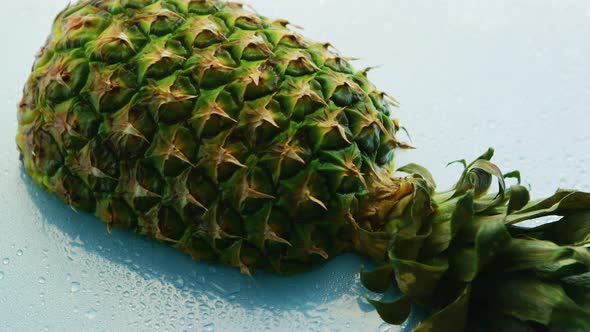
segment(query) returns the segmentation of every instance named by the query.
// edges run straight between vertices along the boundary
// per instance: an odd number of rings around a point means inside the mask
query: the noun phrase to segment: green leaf
[[[582,263],[575,259],[571,258],[564,258],[552,263],[546,264],[538,268],[539,273],[543,278],[550,279],[561,279],[566,277],[579,275],[587,272],[588,268],[587,264]]]
[[[487,161],[491,160],[494,154],[494,149],[490,147],[490,148],[487,149],[486,152],[485,152],[477,158],[476,157],[476,161],[479,160],[487,160]]]
[[[446,164],[447,167],[455,164],[459,164],[463,165],[463,168],[466,169],[467,169],[467,163],[465,159],[462,159],[458,160],[452,161]]]
[[[427,224],[429,219],[428,217],[433,209],[430,197],[430,191],[423,179],[412,179],[414,190],[411,201],[394,229],[391,247],[389,249],[389,255],[404,259],[415,259],[417,256],[422,246],[422,242],[430,235],[431,227]]]
[[[431,234],[426,240],[421,252],[421,257],[434,257],[440,254],[449,248],[451,242],[464,224],[471,222],[474,213],[473,206],[473,191],[469,190],[465,195],[440,204],[435,214],[432,219],[432,229]]]
[[[499,204],[503,201],[506,187],[503,176],[500,169],[494,164],[487,160],[479,159],[481,160],[476,160],[470,168],[470,174],[476,174],[477,182],[473,183],[474,187],[475,195],[477,197],[489,188],[489,182],[486,178],[485,174],[487,174],[496,177],[498,184],[498,194],[492,200],[478,201],[475,202],[475,211],[480,212]],[[471,172],[474,170],[480,170],[484,172],[484,174]]]
[[[510,187],[510,198],[508,203],[507,214],[511,214],[512,212],[517,211],[521,209],[528,203],[530,199],[530,195],[528,190],[524,187],[520,185],[515,185]]]
[[[510,242],[510,235],[506,229],[505,225],[498,221],[484,224],[480,227],[475,240],[475,246],[466,248],[458,248],[451,251],[450,260],[450,273],[459,280],[466,282],[474,280],[477,276],[480,270],[488,264],[502,251],[504,246]]]
[[[521,173],[517,170],[516,170],[504,174],[503,176],[505,179],[510,178],[516,179],[517,180],[517,184],[520,185],[521,183]]]
[[[572,300],[579,306],[585,310],[585,311],[590,312],[590,288],[582,286],[568,285],[567,284],[563,286],[565,291]]]
[[[551,242],[531,239],[513,239],[503,252],[498,263],[505,271],[518,271],[535,268],[539,268],[545,265],[556,263],[554,262],[570,252],[568,248],[561,247]]]
[[[373,270],[374,271],[366,272],[363,267],[360,274],[362,285],[369,290],[373,292],[380,293],[384,293],[388,291],[391,286],[393,282],[393,277],[394,273],[393,269],[393,265],[387,264],[379,267]]]
[[[435,289],[438,285],[440,280],[448,268],[448,263],[443,261],[430,265],[414,261],[398,259],[394,257],[392,263],[394,267],[396,280],[400,290],[412,300],[418,303],[426,303],[430,300]]]
[[[577,305],[572,299],[568,297],[564,290],[558,283],[546,282],[534,277],[521,277],[515,276],[512,280],[506,275],[500,278],[496,276],[488,276],[486,281],[479,284],[475,296],[482,302],[492,304],[494,309],[523,321],[537,322],[546,326],[555,327],[559,326],[559,329],[551,329],[557,331],[590,331],[590,314]]]
[[[590,209],[590,193],[585,193],[573,191],[568,191],[562,190],[556,192],[554,195],[548,198],[531,202],[518,212],[512,214],[506,218],[506,223],[515,224],[527,220],[554,214],[563,215],[573,213]]]
[[[384,302],[368,299],[369,303],[374,306],[381,318],[386,322],[390,324],[399,325],[406,321],[409,315],[411,310],[410,301],[406,296],[403,296],[398,299],[390,302]]]
[[[367,255],[377,262],[383,262],[386,257],[388,246],[392,236],[390,233],[382,232],[373,232],[367,231],[362,228],[358,230],[359,247],[358,250],[362,253]]]
[[[412,332],[430,332],[463,331],[466,325],[470,295],[470,286],[466,286],[456,299],[451,303],[418,325]]]
[[[585,211],[567,215],[556,222],[546,227],[544,233],[544,238],[559,244],[563,245],[584,244],[590,241],[590,212]]]
[[[397,169],[397,171],[413,175],[417,175],[424,179],[432,189],[436,189],[436,185],[432,175],[427,169],[422,166],[421,166],[417,164],[411,163],[409,164]]]
[[[471,326],[481,328],[483,325],[486,329],[482,331],[491,332],[535,332],[531,326],[527,323],[510,316],[505,315],[488,308],[481,308],[477,313],[473,315],[470,312],[470,318],[469,322]]]
[[[431,225],[428,228],[424,229],[417,234],[403,230],[397,232],[393,237],[391,246],[389,250],[394,256],[403,259],[416,259],[424,247],[429,248],[428,244],[424,245],[425,239],[431,238],[432,229]]]

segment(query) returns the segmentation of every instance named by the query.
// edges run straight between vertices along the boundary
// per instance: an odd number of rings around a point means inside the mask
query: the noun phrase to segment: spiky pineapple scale
[[[376,170],[390,163],[392,149],[398,145],[393,133],[397,130],[384,95],[373,88],[362,72],[355,72],[344,58],[332,52],[329,45],[312,42],[288,29],[285,21],[272,21],[244,9],[242,5],[202,0],[93,0],[71,6],[58,16],[47,44],[40,53],[29,78],[19,110],[19,131],[17,140],[28,172],[36,182],[77,209],[93,212],[110,226],[131,227],[141,234],[168,242],[198,259],[219,260],[247,271],[250,266],[289,272],[344,251],[370,239],[358,230],[376,230],[379,217],[364,209],[360,215],[358,205],[382,195],[392,204],[391,196],[374,189],[367,200],[367,186],[376,186]],[[396,183],[383,190],[396,193]]]

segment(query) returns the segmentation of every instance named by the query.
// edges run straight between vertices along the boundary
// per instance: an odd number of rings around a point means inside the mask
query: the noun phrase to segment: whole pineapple
[[[389,116],[396,101],[379,91],[328,44],[315,43],[290,30],[286,20],[273,21],[245,9],[242,5],[211,0],[90,0],[68,7],[56,18],[51,35],[38,56],[19,105],[17,142],[27,171],[38,185],[59,197],[74,208],[93,213],[112,227],[123,227],[170,244],[197,259],[226,263],[248,273],[253,268],[288,274],[305,269],[348,250],[363,253],[382,265],[375,271],[361,274],[366,287],[379,293],[389,290],[394,277],[403,295],[394,302],[372,302],[386,322],[399,323],[406,319],[412,303],[423,304],[434,312],[415,331],[460,331],[473,320],[501,318],[501,330],[546,326],[555,331],[590,330],[590,292],[579,276],[589,271],[590,255],[582,245],[588,240],[590,195],[564,190],[546,200],[529,202],[528,191],[518,184],[506,190],[502,173],[490,162],[491,150],[467,166],[454,190],[437,194],[430,174],[420,166],[409,165],[399,170],[413,175],[405,179],[392,176],[393,149],[407,146],[395,139],[399,124]],[[546,214],[566,216],[550,226],[524,229],[513,224]],[[494,176],[498,178],[499,194],[486,195]]]

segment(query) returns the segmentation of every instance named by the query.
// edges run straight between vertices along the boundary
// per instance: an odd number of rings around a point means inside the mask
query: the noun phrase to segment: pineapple
[[[391,113],[396,101],[370,84],[364,71],[357,71],[329,45],[314,42],[290,30],[288,21],[267,19],[239,5],[215,0],[86,0],[67,8],[57,16],[49,38],[37,57],[19,105],[17,143],[26,170],[36,183],[75,209],[92,213],[111,227],[121,227],[168,244],[198,259],[224,263],[249,274],[255,268],[286,275],[305,270],[341,253],[355,251],[373,259],[380,267],[360,274],[367,289],[383,294],[397,284],[402,296],[391,302],[370,301],[385,321],[397,325],[406,319],[413,304],[424,306],[432,313],[414,331],[462,331],[477,322],[488,322],[501,331],[524,331],[545,327],[552,331],[590,331],[590,290],[585,280],[590,266],[590,254],[584,246],[590,239],[590,194],[561,190],[549,199],[530,201],[527,189],[519,184],[507,187],[505,177],[519,177],[518,173],[503,174],[491,161],[491,149],[465,168],[457,184],[449,191],[437,192],[431,174],[423,167],[413,164],[397,169],[407,177],[393,176],[393,150],[410,147],[395,137],[400,126]],[[557,223],[532,228],[519,227],[520,222],[548,215],[563,216]],[[495,178],[498,192],[487,194]]]

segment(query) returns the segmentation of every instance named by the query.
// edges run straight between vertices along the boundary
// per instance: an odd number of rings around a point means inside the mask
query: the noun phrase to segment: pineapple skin
[[[69,6],[55,19],[50,36],[38,55],[19,105],[17,143],[27,172],[39,186],[52,193],[77,210],[92,212],[111,227],[122,227],[170,244],[200,260],[215,261],[241,268],[247,274],[252,267],[286,274],[301,271],[342,252],[356,250],[378,261],[384,260],[389,237],[382,232],[389,213],[400,199],[411,191],[410,183],[391,176],[393,149],[403,145],[394,137],[399,125],[391,117],[391,107],[396,102],[375,88],[366,78],[366,72],[355,71],[345,58],[332,51],[330,45],[312,42],[289,29],[287,20],[273,21],[247,10],[240,4],[208,0],[91,0]]]

